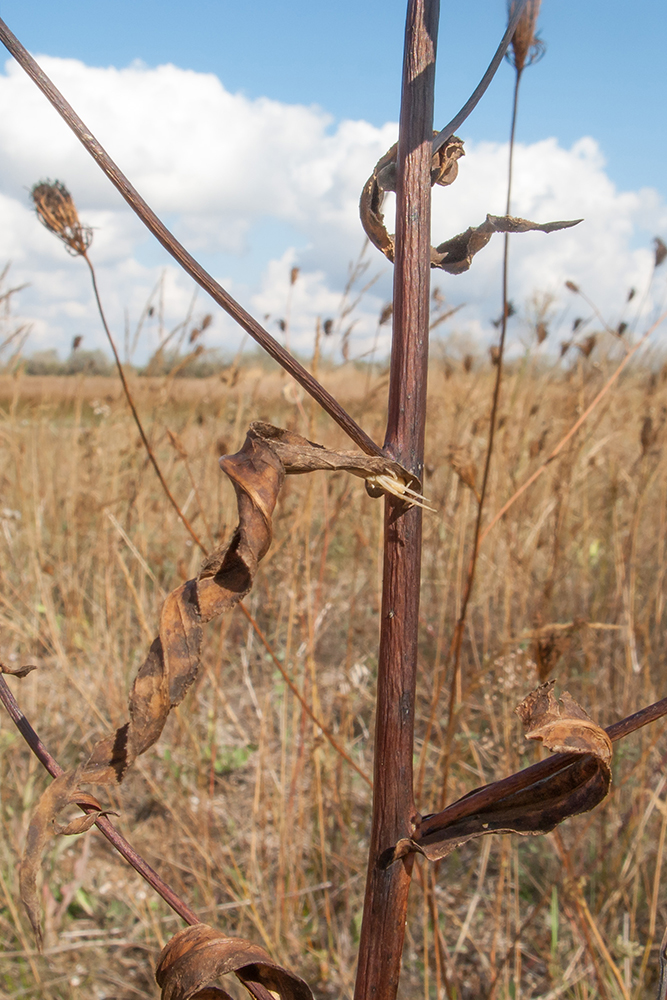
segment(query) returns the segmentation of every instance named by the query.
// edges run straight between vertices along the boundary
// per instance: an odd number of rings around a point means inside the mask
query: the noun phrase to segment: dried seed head
[[[591,334],[582,342],[575,345],[583,355],[587,358],[589,357],[595,347],[597,341],[597,337],[595,334]]]
[[[528,0],[517,26],[511,42],[511,52],[507,52],[507,58],[519,73],[527,66],[531,65],[540,59],[545,51],[545,46],[541,39],[536,35],[536,28],[541,0]],[[512,16],[518,0],[510,0],[508,7],[508,15]]]
[[[655,246],[655,268],[659,267],[663,262],[667,256],[667,246],[663,240],[659,237],[655,237],[653,242]]]
[[[81,224],[72,197],[64,184],[57,180],[53,182],[47,179],[36,184],[32,189],[30,195],[39,219],[46,228],[60,239],[72,255],[84,255],[91,244],[93,233],[91,228]]]
[[[387,303],[383,308],[380,314],[378,322],[379,326],[385,325],[391,318],[393,313],[393,303]]]
[[[449,463],[455,473],[461,481],[471,489],[479,501],[479,495],[476,487],[477,473],[477,468],[468,451],[464,447],[451,445],[449,449]]]

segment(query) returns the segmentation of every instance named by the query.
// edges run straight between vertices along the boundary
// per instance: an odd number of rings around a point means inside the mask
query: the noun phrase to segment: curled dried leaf
[[[518,218],[487,215],[485,222],[454,237],[431,249],[431,267],[441,269],[449,273],[458,274],[468,270],[475,254],[487,244],[495,232],[514,233],[537,231],[548,233],[577,225],[582,219],[541,224]],[[371,176],[364,186],[360,201],[360,216],[363,227],[370,241],[393,263],[395,253],[395,237],[387,232],[382,207],[385,192],[396,190],[397,143],[378,161]],[[449,185],[456,179],[458,172],[458,159],[464,155],[463,142],[455,135],[433,156],[431,171],[431,184]]]
[[[63,773],[51,783],[41,797],[31,819],[23,855],[19,868],[19,886],[21,898],[26,910],[40,951],[42,944],[42,936],[40,918],[40,909],[37,888],[37,877],[42,855],[47,843],[54,833],[71,834],[83,832],[91,826],[103,811],[102,807],[94,797],[80,789],[82,767]],[[90,816],[83,816],[62,827],[57,826],[56,817],[60,811],[74,802],[94,811]]]
[[[164,948],[159,958],[155,975],[162,992],[162,1000],[189,1000],[196,997],[200,1000],[214,996],[228,996],[224,991],[212,993],[210,984],[223,975],[234,973],[243,984],[259,984],[283,1000],[314,1000],[310,989],[302,979],[274,962],[264,949],[245,939],[229,937],[207,924],[196,924],[177,933]]]
[[[394,238],[386,229],[382,207],[385,193],[396,191],[396,178],[398,145],[395,144],[381,157],[363,188],[360,201],[360,214],[362,225],[369,239],[390,261],[394,261]],[[455,180],[458,173],[458,159],[465,155],[462,140],[456,136],[452,136],[433,156],[431,168],[431,185],[449,186]]]
[[[260,562],[271,545],[273,511],[286,474],[301,474],[319,470],[344,470],[362,478],[381,494],[390,492],[408,505],[422,502],[419,480],[397,463],[382,457],[369,457],[356,452],[333,452],[298,435],[262,422],[252,423],[240,452],[220,458],[220,463],[235,489],[240,520],[229,544],[218,548],[204,559],[198,577],[183,584],[169,594],[160,612],[159,632],[136,676],[129,698],[129,721],[95,746],[87,761],[76,770],[56,779],[41,799],[30,825],[22,866],[21,893],[34,928],[39,934],[39,913],[36,890],[36,876],[43,850],[53,831],[55,816],[65,805],[81,800],[81,784],[120,784],[133,762],[159,739],[171,709],[180,704],[199,671],[204,624],[235,607],[250,591]],[[72,829],[85,829],[88,821],[84,816]]]
[[[474,790],[439,813],[422,819],[412,840],[404,840],[385,852],[379,863],[385,867],[412,850],[434,861],[444,857],[469,840],[492,833],[515,833],[523,836],[543,834],[550,831],[565,819],[593,808],[607,796],[611,780],[611,743],[609,737],[566,692],[559,705],[552,693],[552,681],[530,693],[517,709],[525,728],[527,738],[539,740],[553,752],[553,756],[507,778]]]

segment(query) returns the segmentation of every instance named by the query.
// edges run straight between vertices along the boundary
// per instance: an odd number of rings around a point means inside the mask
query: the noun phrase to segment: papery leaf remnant
[[[282,1000],[313,1000],[312,992],[304,981],[273,961],[264,949],[245,939],[228,937],[208,924],[195,924],[177,933],[167,944],[160,955],[155,973],[162,1000],[190,1000],[195,997],[201,1000],[214,996],[231,999],[225,991],[210,985],[221,976],[233,973],[250,992],[253,985],[260,985]]]
[[[434,861],[443,858],[467,841],[492,833],[515,833],[523,836],[546,834],[567,818],[592,809],[606,797],[610,788],[612,750],[610,738],[565,691],[559,703],[552,693],[552,681],[537,688],[516,709],[524,725],[526,738],[540,741],[553,752],[553,756],[509,777],[474,790],[439,813],[422,819],[412,839],[406,839],[384,853],[382,864],[386,866],[412,850]]]
[[[486,246],[494,233],[518,233],[537,231],[548,233],[577,225],[582,219],[541,224],[509,216],[502,217],[487,215],[485,221],[477,227],[473,227],[431,249],[431,267],[441,269],[452,274],[459,274],[469,270],[474,255]],[[394,145],[377,163],[373,173],[364,186],[360,201],[360,214],[362,225],[369,239],[390,261],[394,261],[395,237],[386,230],[382,208],[385,193],[396,189],[396,175],[397,145]],[[463,142],[457,136],[453,136],[433,157],[431,173],[431,183],[446,186],[454,182],[458,174],[458,159],[464,155]]]
[[[25,665],[17,667],[8,667],[5,663],[0,663],[0,674],[3,674],[20,678],[24,678],[31,672],[39,668],[35,665]]]
[[[235,487],[240,521],[229,544],[219,547],[204,559],[198,577],[183,584],[167,595],[160,614],[159,633],[135,679],[129,698],[129,721],[95,746],[87,761],[73,771],[61,775],[48,788],[40,800],[30,826],[20,870],[21,895],[38,939],[40,935],[36,878],[43,850],[54,831],[55,817],[68,803],[86,803],[82,784],[106,785],[120,783],[135,760],[155,743],[162,732],[170,711],[181,703],[199,670],[204,624],[235,607],[250,591],[259,563],[268,550],[272,539],[272,514],[286,474],[301,474],[318,470],[345,470],[366,480],[369,492],[374,495],[380,483],[395,484],[396,496],[409,504],[421,497],[419,480],[393,461],[356,452],[336,452],[309,441],[299,435],[259,421],[251,425],[240,452],[220,458],[220,465]],[[82,816],[80,833],[95,821]]]

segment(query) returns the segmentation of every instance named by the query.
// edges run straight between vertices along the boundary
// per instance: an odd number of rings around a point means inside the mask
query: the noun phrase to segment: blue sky
[[[295,325],[300,315],[306,344],[316,316],[336,312],[349,261],[357,255],[362,236],[355,213],[359,189],[378,156],[393,142],[397,118],[405,9],[403,2],[268,3],[116,1],[112,3],[0,0],[0,15],[34,54],[47,57],[47,70],[149,200],[208,267],[249,309],[275,318],[284,311],[291,266],[302,268],[293,303]],[[543,0],[539,31],[548,48],[544,58],[525,73],[520,103],[516,212],[540,220],[585,216],[586,222],[575,233],[517,238],[513,278],[517,300],[525,303],[533,292],[556,293],[564,277],[583,279],[614,316],[626,285],[646,280],[652,235],[667,237],[666,135],[663,125],[667,80],[662,68],[667,22],[664,5],[652,0],[636,4],[631,14],[621,0]],[[20,305],[34,326],[34,343],[66,345],[83,329],[91,347],[95,317],[83,279],[27,214],[26,188],[42,176],[57,176],[71,186],[83,216],[97,227],[95,248],[112,315],[121,324],[125,312],[135,315],[165,266],[169,272],[172,315],[183,311],[191,291],[130,216],[39,95],[10,67],[0,77],[0,266],[11,258],[15,277],[31,281]],[[456,187],[436,194],[434,234],[440,240],[501,209],[513,71],[504,63],[481,105],[460,131],[468,147]],[[436,93],[436,125],[442,126],[466,100],[484,70],[505,27],[505,0],[470,0],[465,4],[442,3]],[[468,304],[456,318],[470,335],[491,336],[489,316],[497,314],[499,248],[490,248],[468,276],[441,279],[448,300]],[[381,257],[371,260],[380,277],[355,328],[362,349],[375,335],[375,315],[390,295],[391,271]],[[275,174],[273,188],[252,172],[260,155],[269,155]],[[210,331],[217,343],[233,344],[235,334],[221,317]]]
[[[230,91],[240,90],[251,97],[268,96],[287,103],[319,104],[337,119],[362,118],[378,126],[397,118],[405,3],[394,0],[329,3],[293,0],[289,4],[263,0],[250,4],[228,1],[175,3],[168,0],[67,1],[59,5],[47,0],[2,0],[0,14],[31,51],[80,59],[90,65],[124,67],[137,58],[154,67],[169,61],[180,67],[215,73]],[[543,0],[539,28],[548,48],[546,58],[526,77],[520,119],[520,135],[528,143],[553,134],[567,146],[585,134],[597,138],[607,159],[609,176],[623,187],[649,184],[665,190],[667,157],[665,45],[667,41],[667,7],[657,0],[640,0],[631,6],[624,0]],[[505,0],[470,0],[463,4],[444,1],[441,8],[436,118],[444,124],[471,92],[501,35],[505,21]],[[505,139],[511,71],[505,66],[492,90],[464,130],[471,139]]]

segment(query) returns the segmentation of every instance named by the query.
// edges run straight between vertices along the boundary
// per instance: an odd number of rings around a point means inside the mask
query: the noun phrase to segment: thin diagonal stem
[[[168,499],[194,542],[206,556],[207,551],[173,496],[166,482],[149,442],[133,400],[116,346],[106,319],[99,292],[94,268],[87,254],[82,254],[89,268],[98,311],[107,337],[112,350],[125,395],[149,459]]]
[[[192,256],[166,227],[137,191],[44,72],[2,20],[0,20],[0,40],[51,103],[140,219],[167,251],[196,282],[272,357],[307,391],[358,446],[361,450],[370,455],[381,455],[382,451],[344,409],[339,402],[246,311],[232,297]]]
[[[517,25],[529,0],[519,0],[512,12],[506,31],[490,64],[480,82],[471,96],[458,113],[444,129],[440,131],[433,141],[433,149],[434,153],[445,144],[469,116],[481,99],[499,68],[500,64],[510,45]]]
[[[100,815],[95,824],[105,837],[120,854],[154,889],[185,922],[191,925],[201,922],[199,917],[144,860],[115,828],[107,817]],[[0,675],[0,699],[17,728],[29,747],[51,776],[55,778],[63,773],[63,769],[49,752],[21,710],[3,676]],[[88,813],[96,811],[90,807],[82,805],[83,811]]]
[[[478,557],[481,541],[481,526],[494,447],[499,402],[503,371],[509,305],[508,290],[509,264],[509,233],[504,236],[502,280],[502,302],[501,331],[499,340],[496,371],[491,408],[489,433],[482,482],[479,496],[472,548],[465,587],[459,617],[455,627],[451,648],[453,655],[453,667],[450,685],[445,759],[442,798],[443,804],[446,799],[451,746],[453,735],[457,697],[461,673],[461,650],[468,608],[474,585]],[[513,171],[513,159],[521,69],[516,68],[510,135],[506,215],[510,214]]]

